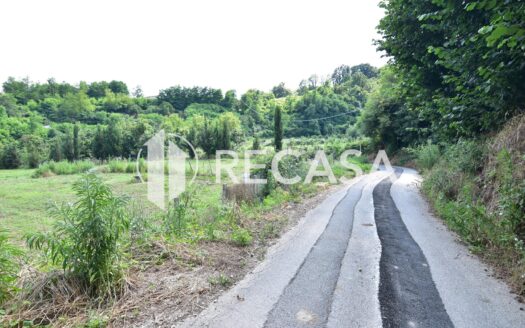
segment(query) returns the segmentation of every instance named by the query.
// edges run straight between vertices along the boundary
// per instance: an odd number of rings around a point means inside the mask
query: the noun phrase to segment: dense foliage
[[[427,1],[385,0],[380,3],[387,13],[378,26],[383,38],[376,43],[390,58],[390,64],[381,70],[380,77],[367,102],[359,121],[361,131],[370,138],[375,148],[384,147],[391,152],[399,151],[398,157],[416,154],[415,165],[424,172],[423,188],[437,213],[476,250],[504,271],[517,292],[523,295],[525,291],[525,175],[523,170],[525,155],[523,112],[525,108],[525,0],[475,0],[455,1],[435,0]]]
[[[398,107],[370,105],[372,111],[380,111],[392,121],[409,121],[411,126],[402,127],[396,134],[403,134],[406,142],[388,141],[398,148],[407,142],[418,143],[421,133],[415,134],[413,129],[421,126],[430,128],[421,132],[440,140],[456,140],[461,137],[473,137],[499,128],[507,120],[524,109],[525,95],[525,2],[519,0],[497,1],[490,0],[474,1],[445,1],[441,0],[425,1],[388,0],[380,3],[387,13],[378,26],[383,37],[378,43],[380,50],[384,50],[391,58],[392,72],[397,80],[393,88],[384,88],[376,98],[384,96],[392,100],[392,89],[396,92]],[[376,138],[380,136],[378,132],[365,127],[365,132]]]
[[[340,66],[325,80],[314,75],[301,83],[297,91],[293,92],[282,83],[278,84],[269,92],[252,89],[237,97],[236,92],[204,87],[189,87],[175,86],[161,90],[156,97],[144,97],[139,87],[130,93],[127,85],[120,81],[103,81],[73,85],[50,79],[44,83],[33,83],[27,79],[17,80],[11,77],[3,83],[3,91],[0,95],[0,168],[36,167],[47,161],[75,161],[87,159],[103,160],[134,157],[149,138],[160,129],[183,136],[209,157],[218,149],[231,149],[249,137],[266,138],[273,136],[276,107],[280,108],[283,137],[343,135],[348,131],[354,131],[353,126],[378,74],[379,70],[365,63],[354,67]],[[193,151],[188,148],[189,155],[194,156]]]

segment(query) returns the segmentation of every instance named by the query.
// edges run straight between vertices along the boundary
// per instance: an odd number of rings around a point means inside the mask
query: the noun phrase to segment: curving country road
[[[525,312],[504,283],[490,276],[490,269],[473,256],[441,222],[430,214],[428,207],[418,190],[419,177],[415,171],[408,169],[396,169],[396,173],[377,172],[353,179],[351,183],[329,197],[320,205],[310,212],[269,251],[267,259],[243,280],[200,314],[181,323],[180,327],[273,327],[433,327],[488,327],[525,327]]]

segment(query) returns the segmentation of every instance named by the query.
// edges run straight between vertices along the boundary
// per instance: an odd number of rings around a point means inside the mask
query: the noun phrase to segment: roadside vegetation
[[[478,254],[497,267],[500,273],[508,277],[517,293],[523,295],[525,291],[525,160],[524,152],[525,117],[519,116],[514,119],[496,136],[487,140],[473,141],[460,140],[456,143],[442,146],[428,145],[416,150],[418,167],[423,167],[425,179],[422,186],[438,215],[471,246],[472,251]],[[432,163],[428,161],[429,152],[437,155]],[[421,160],[425,165],[418,164]]]
[[[0,194],[3,200],[1,212],[8,231],[2,234],[2,272],[6,272],[2,286],[3,292],[2,319],[6,325],[46,326],[125,325],[120,319],[144,320],[135,309],[151,306],[144,298],[154,300],[161,295],[176,302],[196,297],[187,290],[191,286],[180,286],[177,295],[171,294],[160,281],[174,275],[191,277],[207,290],[197,292],[198,299],[178,308],[184,316],[192,312],[193,302],[210,299],[244,275],[247,270],[264,257],[264,251],[294,220],[282,212],[294,208],[327,189],[326,181],[318,179],[321,184],[281,186],[273,181],[254,199],[237,202],[223,198],[222,185],[215,184],[215,160],[202,160],[196,182],[175,202],[171,202],[166,213],[147,201],[145,184],[136,181],[136,163],[132,161],[113,160],[106,163],[92,163],[90,171],[65,175],[55,174],[35,177],[38,170],[0,170]],[[352,172],[337,163],[340,150],[345,147],[347,142],[334,138],[327,140],[312,138],[283,139],[283,145],[296,144],[303,156],[282,161],[281,168],[284,175],[305,177],[316,150],[325,148],[337,177],[352,177]],[[266,147],[270,155],[253,158],[256,162],[269,164],[273,150],[270,140],[261,139],[261,148]],[[354,157],[349,160],[366,170],[370,167],[364,157]],[[242,157],[233,172],[238,176],[243,175],[244,163]],[[187,178],[193,175],[194,161],[187,161]],[[267,175],[266,169],[253,174]],[[75,168],[77,163],[62,162]],[[231,183],[224,174],[224,183]]]
[[[521,1],[419,1],[389,0],[380,4],[387,11],[378,28],[383,38],[377,42],[379,48],[392,58],[391,64],[381,69],[379,78],[369,97],[358,123],[363,134],[369,138],[373,149],[384,148],[402,165],[414,166],[423,172],[424,180],[422,187],[435,211],[474,251],[496,267],[501,275],[507,279],[518,294],[525,296],[525,172],[525,123],[523,114],[525,109],[525,3]]]
[[[351,177],[353,172],[338,163],[339,156],[348,147],[365,150],[370,143],[355,131],[356,118],[378,75],[378,69],[367,64],[350,67],[343,64],[326,77],[312,76],[302,81],[296,90],[290,90],[282,82],[269,91],[249,90],[243,94],[205,87],[169,86],[154,97],[145,97],[140,89],[130,90],[122,81],[81,82],[75,85],[50,79],[43,83],[34,83],[27,79],[10,78],[2,84],[0,99],[0,217],[2,224],[0,270],[2,274],[0,304],[0,321],[6,326],[85,326],[102,327],[120,318],[134,320],[143,313],[137,308],[151,306],[162,296],[183,317],[197,310],[215,297],[220,290],[241,278],[246,271],[264,257],[264,250],[293,222],[293,218],[311,198],[312,202],[328,187],[325,180],[316,178],[317,185],[282,186],[269,173],[272,155],[278,150],[292,147],[302,152],[300,158],[282,160],[280,167],[285,175],[304,177],[317,150],[325,149],[337,177]],[[146,200],[147,167],[143,159],[137,160],[140,150],[143,158],[147,153],[145,143],[160,130],[184,137],[193,145],[193,149],[176,139],[171,139],[191,157],[186,162],[187,181],[197,174],[195,183],[163,212]],[[215,150],[236,150],[240,153],[239,166],[233,171],[243,181],[243,150],[264,149],[268,153],[253,159],[265,167],[253,172],[254,177],[269,179],[269,184],[260,189],[234,185],[223,171],[224,186],[215,184]],[[191,285],[163,284],[163,280],[174,279],[182,284],[189,275],[195,282]],[[354,157],[349,159],[364,169],[368,167],[366,158]],[[199,169],[196,173],[196,157],[199,157]]]

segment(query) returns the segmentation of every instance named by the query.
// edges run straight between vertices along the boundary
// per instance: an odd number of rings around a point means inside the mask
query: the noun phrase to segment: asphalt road
[[[413,170],[403,169],[392,175],[381,171],[355,179],[352,183],[326,199],[323,203],[309,213],[270,250],[266,260],[244,279],[198,316],[187,320],[178,326],[185,327],[433,327],[509,327],[525,327],[525,312],[504,283],[492,277],[488,268],[469,252],[441,222],[430,214],[427,204],[419,193],[417,185],[420,178]]]

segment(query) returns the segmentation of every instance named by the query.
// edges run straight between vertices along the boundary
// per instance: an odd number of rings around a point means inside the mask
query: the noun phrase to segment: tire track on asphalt
[[[265,327],[324,327],[328,318],[331,308],[332,299],[335,287],[338,280],[342,261],[351,235],[354,216],[354,208],[361,196],[363,188],[366,183],[366,178],[350,188],[344,198],[336,207],[326,228],[310,251],[308,255],[292,280],[286,288],[266,320]]]
[[[437,328],[454,327],[446,311],[438,291],[434,283],[427,260],[419,246],[410,235],[390,194],[392,183],[388,178],[377,185],[373,193],[376,225],[382,248],[380,263],[380,276],[379,297],[383,327],[387,328],[392,327],[430,327]]]

